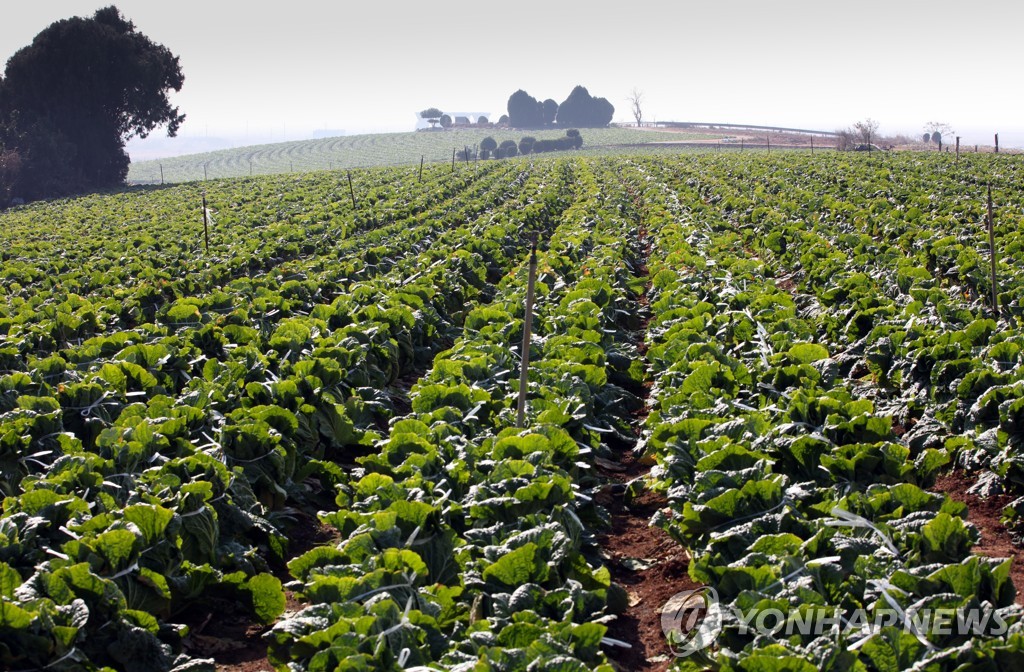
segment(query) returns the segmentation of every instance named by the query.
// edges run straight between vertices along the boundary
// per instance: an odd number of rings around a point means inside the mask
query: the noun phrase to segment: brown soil
[[[667,506],[667,501],[661,494],[645,491],[627,506],[622,492],[626,483],[648,475],[651,465],[637,459],[630,447],[615,452],[615,463],[599,463],[599,470],[609,482],[597,499],[611,514],[611,529],[599,535],[598,541],[604,552],[613,581],[628,591],[628,609],[609,625],[607,636],[631,645],[629,649],[615,648],[605,650],[620,669],[634,671],[666,671],[674,659],[661,627],[661,609],[676,592],[698,588],[688,576],[689,557],[685,549],[662,529],[650,526],[651,518],[658,510]],[[646,404],[652,384],[648,379],[637,392],[645,403],[631,421],[639,438],[648,409]],[[646,261],[652,247],[645,230],[641,230],[644,259],[636,271],[639,276],[648,276]],[[648,316],[639,328],[636,344],[641,355],[645,355],[647,347],[643,337],[651,320]],[[649,284],[637,301],[645,311],[648,303]],[[641,208],[642,195],[635,195],[635,204]]]
[[[964,472],[958,470],[939,477],[932,489],[968,506],[968,522],[976,526],[981,534],[980,542],[972,549],[977,554],[989,557],[1002,558],[1012,558],[1011,579],[1017,590],[1016,604],[1024,605],[1024,550],[1012,543],[1009,531],[1000,520],[1002,511],[1014,498],[1008,495],[999,495],[983,498],[966,492],[975,484],[976,479]]]
[[[597,539],[609,558],[608,564],[613,580],[627,590],[629,601],[629,609],[610,624],[607,636],[630,644],[628,651],[619,648],[609,651],[609,656],[624,670],[667,671],[673,657],[661,628],[661,609],[675,593],[699,587],[688,576],[689,557],[686,551],[662,529],[650,526],[651,516],[668,502],[660,495],[646,491],[627,507],[622,498],[606,494],[599,499],[611,512],[611,530]],[[627,471],[609,473],[610,480],[619,482],[639,476],[649,470],[633,459],[631,453],[625,453],[621,460]]]

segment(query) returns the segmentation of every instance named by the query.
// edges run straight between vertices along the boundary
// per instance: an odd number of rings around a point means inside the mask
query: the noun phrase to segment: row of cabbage
[[[520,186],[519,170],[496,168],[448,178],[435,172],[422,185],[408,178],[407,171],[375,171],[358,175],[360,196],[354,209],[346,181],[330,175],[289,179],[275,178],[196,184],[35,205],[3,214],[3,269],[0,273],[0,331],[7,335],[6,359],[55,350],[95,336],[134,328],[147,323],[179,323],[192,318],[188,300],[209,297],[223,313],[247,304],[266,305],[266,312],[285,309],[295,293],[314,292],[318,301],[328,302],[345,291],[348,284],[378,275],[401,260],[419,253],[445,232],[504,204]],[[207,191],[209,250],[205,249],[201,190]],[[13,368],[8,360],[0,368]]]
[[[580,193],[549,240],[541,241],[530,371],[528,424],[517,430],[515,409],[527,268],[525,263],[500,283],[495,301],[469,311],[463,334],[412,390],[412,414],[393,423],[389,435],[340,488],[335,508],[319,516],[338,530],[341,542],[306,553],[289,564],[298,591],[314,604],[276,625],[268,635],[271,662],[280,670],[386,669],[513,670],[611,670],[604,649],[618,644],[605,638],[607,620],[625,607],[624,594],[601,564],[592,531],[603,526],[605,514],[592,498],[601,481],[592,467],[610,434],[629,431],[628,417],[641,403],[628,389],[642,380],[630,334],[634,324],[639,242],[629,199],[607,168],[576,161]]]
[[[222,312],[217,294],[189,298],[192,320],[145,325],[86,340],[0,377],[0,462],[4,495],[0,534],[0,665],[6,669],[92,670],[106,666],[128,670],[194,669],[199,663],[175,657],[185,631],[174,618],[194,604],[221,597],[249,605],[258,621],[272,622],[285,608],[281,583],[268,570],[289,557],[286,531],[293,516],[334,500],[334,484],[346,481],[345,464],[372,445],[394,407],[384,388],[428,361],[443,346],[445,334],[462,327],[467,306],[490,297],[492,284],[519,261],[527,245],[522,230],[545,233],[572,201],[575,186],[570,168],[552,163],[506,183],[507,201],[438,237],[428,248],[378,278],[348,284],[347,292],[328,302],[306,281],[290,291],[280,319],[259,321],[262,277],[247,281],[254,295],[229,297]]]
[[[647,420],[647,449],[659,459],[653,486],[665,490],[671,510],[655,520],[692,551],[691,577],[715,589],[719,601],[684,651],[708,647],[679,663],[682,669],[765,670],[937,670],[1014,669],[1024,664],[1024,638],[1008,561],[972,554],[979,532],[966,522],[966,507],[927,489],[970,441],[958,426],[937,424],[974,405],[999,417],[999,401],[982,401],[993,375],[965,358],[1009,354],[1018,335],[1012,302],[1001,324],[988,318],[979,294],[963,289],[974,266],[968,193],[957,192],[958,214],[942,214],[940,198],[928,213],[912,211],[926,199],[916,194],[936,181],[952,191],[946,165],[902,158],[882,164],[866,160],[787,157],[756,161],[722,158],[696,167],[667,159],[643,165],[637,183],[646,185],[648,226],[658,238],[651,264],[653,321],[648,334],[648,356],[655,380],[652,411]],[[958,283],[914,257],[959,245]],[[865,191],[838,192],[836,186],[850,183]],[[1005,292],[1010,298],[1019,286],[1011,281]]]
[[[1024,494],[1021,443],[1024,401],[1022,274],[1024,267],[1019,230],[1024,199],[1018,187],[1021,163],[1010,157],[971,157],[957,164],[932,157],[906,157],[867,166],[842,160],[799,166],[800,180],[793,179],[793,166],[744,164],[706,173],[697,190],[704,189],[708,205],[721,209],[749,243],[796,283],[813,310],[823,310],[821,334],[864,360],[856,373],[872,384],[864,390],[896,418],[896,430],[907,445],[948,449],[957,466],[978,477],[977,494]],[[992,186],[994,226],[991,242],[986,227],[988,186]],[[1005,512],[1021,538],[1020,500]],[[994,311],[990,243],[996,243],[995,277],[999,311]],[[749,183],[758,185],[748,197]]]

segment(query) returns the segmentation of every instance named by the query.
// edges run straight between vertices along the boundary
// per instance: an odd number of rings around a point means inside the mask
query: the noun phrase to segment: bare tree
[[[954,134],[952,127],[947,123],[943,122],[929,121],[924,125],[924,129],[931,134],[938,130],[941,135],[949,136]]]
[[[949,124],[942,122],[928,121],[924,127],[925,132],[929,134],[932,142],[937,144],[941,144],[942,138],[954,136],[955,132]]]
[[[642,125],[642,111],[641,106],[642,104],[643,92],[634,87],[631,93],[627,98],[631,105],[631,110],[635,119],[638,128]]]
[[[856,144],[854,140],[857,133],[851,128],[837,128],[835,132],[836,136],[836,148],[840,151],[848,151],[853,149]]]
[[[873,137],[877,138],[877,132],[879,127],[879,123],[871,118],[864,119],[866,120],[856,122],[853,127],[854,130],[857,134],[862,142],[866,144],[870,144]]]

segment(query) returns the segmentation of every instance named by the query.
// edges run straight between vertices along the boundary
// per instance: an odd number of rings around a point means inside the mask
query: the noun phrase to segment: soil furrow
[[[651,381],[649,377],[636,392],[644,404],[630,421],[636,437],[635,445],[614,448],[615,462],[600,465],[599,469],[608,482],[597,499],[610,513],[610,529],[597,537],[613,580],[627,591],[629,608],[610,624],[607,636],[631,645],[629,649],[616,648],[608,654],[620,668],[626,670],[667,670],[671,662],[672,655],[661,627],[661,608],[677,592],[697,588],[688,575],[689,557],[685,549],[663,530],[650,524],[653,514],[669,504],[664,496],[642,487],[653,464],[635,453],[635,447],[640,441],[649,408]],[[651,319],[648,296],[651,286],[649,278],[637,302],[643,320],[634,335],[638,354],[646,358],[646,335]],[[647,265],[652,243],[645,229],[639,231],[642,256],[636,272],[637,277],[649,277]]]

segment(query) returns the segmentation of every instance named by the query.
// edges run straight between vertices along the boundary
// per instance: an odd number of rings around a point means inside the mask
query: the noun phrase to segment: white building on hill
[[[492,123],[498,121],[488,112],[443,112],[453,119],[453,126],[476,126],[482,116]],[[415,112],[416,124],[415,131],[430,129],[431,125],[427,119],[421,118],[418,112]],[[440,128],[439,124],[436,128]]]

